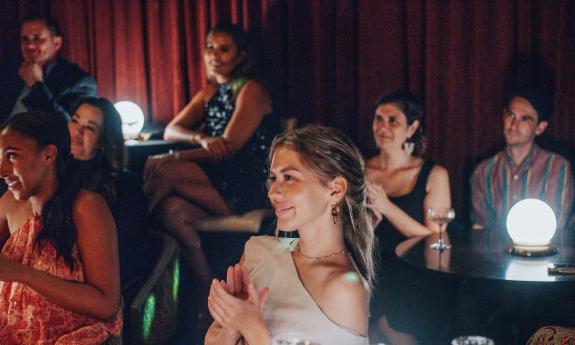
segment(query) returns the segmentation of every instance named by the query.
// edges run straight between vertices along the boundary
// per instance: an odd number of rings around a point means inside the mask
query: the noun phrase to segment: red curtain
[[[25,13],[35,10],[52,14],[61,24],[65,39],[63,54],[89,71],[96,77],[102,95],[113,100],[130,99],[143,106],[149,119],[165,125],[205,82],[201,51],[206,31],[219,20],[239,23],[260,37],[267,56],[266,68],[277,96],[277,108],[282,115],[299,117],[300,123],[319,122],[343,128],[367,154],[372,149],[371,130],[373,103],[379,95],[400,88],[406,88],[422,96],[426,105],[426,133],[428,140],[428,157],[446,166],[450,172],[455,206],[465,212],[467,201],[466,191],[468,175],[479,157],[501,142],[501,103],[507,90],[525,80],[537,78],[546,86],[555,90],[555,111],[547,133],[557,141],[568,145],[566,155],[573,146],[575,101],[575,0],[542,1],[512,0],[490,1],[311,0],[307,1],[267,0],[60,0],[30,1],[0,0],[0,60],[18,53],[17,21]]]

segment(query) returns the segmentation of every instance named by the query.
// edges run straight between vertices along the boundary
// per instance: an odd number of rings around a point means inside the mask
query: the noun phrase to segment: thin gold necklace
[[[314,257],[313,256],[309,256],[305,254],[302,252],[300,247],[298,243],[297,249],[298,253],[303,257],[306,259],[311,260],[320,260],[324,259],[343,254],[349,254],[349,252],[345,249],[327,255]]]

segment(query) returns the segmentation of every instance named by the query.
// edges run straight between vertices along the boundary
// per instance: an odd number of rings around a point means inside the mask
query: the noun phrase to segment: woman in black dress
[[[417,299],[412,288],[413,283],[404,279],[405,273],[394,251],[397,245],[410,237],[426,235],[439,232],[439,226],[428,218],[426,210],[431,207],[451,207],[449,179],[447,170],[439,165],[423,159],[425,144],[423,133],[423,107],[421,101],[414,95],[408,92],[399,91],[381,97],[376,104],[373,126],[373,134],[379,154],[367,161],[365,174],[368,181],[368,204],[376,219],[375,234],[378,240],[378,249],[380,261],[372,302],[371,314],[374,320],[373,333],[383,333],[391,344],[417,344],[416,335],[423,326],[419,321],[412,305],[426,303]]]
[[[218,25],[208,33],[204,53],[204,59],[209,81],[165,128],[164,139],[199,146],[197,148],[150,157],[145,168],[145,189],[149,198],[149,206],[154,215],[170,233],[178,239],[182,247],[182,258],[191,269],[206,296],[212,276],[194,223],[211,216],[228,215],[266,206],[265,193],[265,183],[268,174],[265,161],[267,152],[273,138],[279,131],[279,122],[273,114],[271,97],[257,71],[253,50],[246,32],[238,25]]]

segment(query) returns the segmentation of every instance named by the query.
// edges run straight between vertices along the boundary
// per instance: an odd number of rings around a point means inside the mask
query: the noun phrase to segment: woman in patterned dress
[[[0,174],[9,189],[0,199],[0,309],[0,344],[101,344],[112,335],[117,337],[121,332],[120,286],[117,239],[114,221],[105,201],[96,193],[81,189],[70,151],[70,138],[65,121],[50,113],[32,112],[18,114],[7,120],[0,128]]]
[[[245,212],[252,209],[265,207],[266,154],[273,137],[279,132],[279,123],[273,114],[270,94],[259,77],[254,60],[253,48],[250,44],[247,33],[238,25],[217,25],[207,35],[204,55],[205,65],[210,82],[201,90],[194,97],[166,127],[164,139],[197,145],[196,148],[148,158],[144,174],[145,190],[148,195],[150,209],[166,230],[178,239],[182,247],[182,257],[194,274],[207,296],[207,288],[212,276],[194,225],[198,221],[211,216],[219,216]]]

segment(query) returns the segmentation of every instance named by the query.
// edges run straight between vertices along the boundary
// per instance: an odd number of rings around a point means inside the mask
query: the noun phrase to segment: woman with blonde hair
[[[228,269],[227,281],[212,281],[208,305],[215,321],[206,334],[205,344],[236,344],[269,345],[273,336],[294,332],[299,332],[321,344],[340,345],[365,345],[369,343],[367,336],[369,307],[369,291],[374,272],[372,255],[373,243],[373,232],[366,206],[366,189],[361,155],[350,139],[338,131],[327,127],[309,126],[275,138],[270,153],[270,172],[268,186],[268,197],[275,210],[278,231],[298,231],[300,238],[296,248],[286,248],[274,237],[263,236],[253,237],[247,242],[241,264]]]

